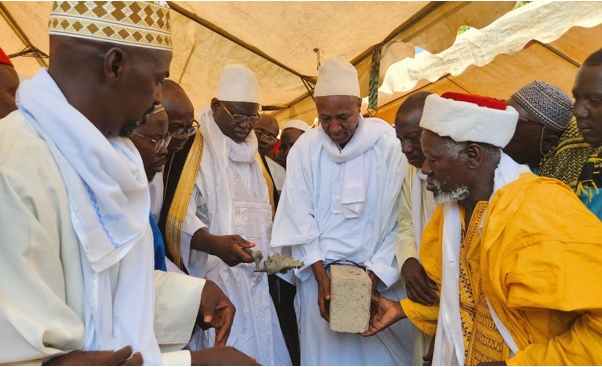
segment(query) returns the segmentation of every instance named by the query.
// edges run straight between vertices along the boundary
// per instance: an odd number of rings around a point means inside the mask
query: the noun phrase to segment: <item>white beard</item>
[[[437,190],[437,194],[433,196],[435,196],[435,200],[438,205],[442,205],[449,202],[456,201],[461,201],[467,198],[470,194],[470,188],[466,185],[459,186],[453,189],[449,192],[443,192],[441,189],[441,185],[439,181],[433,180],[433,184]]]

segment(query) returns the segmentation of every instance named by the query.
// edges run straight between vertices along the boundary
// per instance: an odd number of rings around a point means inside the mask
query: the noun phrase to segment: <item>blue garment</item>
[[[155,270],[167,271],[166,266],[165,255],[165,251],[164,244],[161,232],[151,213],[150,218],[150,223],[152,230],[153,234],[154,246],[154,262],[155,262],[154,266]]]
[[[602,192],[598,192],[598,190],[592,189],[583,191],[578,194],[578,196],[581,200],[592,213],[602,220]]]

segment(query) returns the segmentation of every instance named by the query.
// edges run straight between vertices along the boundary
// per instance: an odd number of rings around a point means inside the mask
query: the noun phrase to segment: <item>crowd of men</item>
[[[156,3],[136,2],[55,2],[49,21],[50,67],[21,82],[9,58],[0,52],[0,364],[95,365],[417,365],[601,365],[602,353],[602,193],[602,49],[589,56],[577,72],[571,98],[560,87],[534,80],[504,100],[469,94],[415,92],[397,110],[394,127],[381,119],[362,116],[357,69],[340,57],[322,62],[314,93],[319,123],[314,129],[301,119],[284,122],[282,131],[275,117],[261,112],[257,78],[245,65],[229,64],[221,69],[217,90],[206,108],[197,112],[185,90],[168,76],[172,53],[168,7]],[[335,263],[362,268],[372,281],[372,309],[369,330],[362,334],[338,333],[329,329],[330,265]],[[250,250],[289,256],[304,262],[304,267],[276,276],[256,272]],[[106,10],[117,3],[125,17]]]

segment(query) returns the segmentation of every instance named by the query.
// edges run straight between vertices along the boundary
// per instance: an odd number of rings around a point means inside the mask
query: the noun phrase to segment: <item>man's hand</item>
[[[216,347],[198,351],[191,351],[191,361],[193,366],[259,366],[255,358],[252,358],[232,347]]]
[[[142,355],[138,352],[132,355],[132,346],[127,346],[117,351],[88,351],[76,350],[71,352],[54,358],[44,363],[44,365],[51,366],[142,366],[143,360]]]
[[[366,337],[371,336],[385,329],[396,322],[406,317],[399,302],[392,301],[383,297],[378,297],[372,296],[372,303],[376,305],[376,313],[371,319],[369,330],[361,335]]]
[[[429,306],[437,304],[440,301],[435,292],[437,288],[436,284],[428,277],[422,266],[416,258],[408,258],[403,265],[402,269],[405,279],[405,285],[407,292],[408,298],[414,302]]]
[[[318,304],[320,311],[321,316],[327,321],[329,322],[329,307],[331,292],[331,280],[327,274],[323,266],[323,262],[321,261],[312,264],[312,268],[315,277],[318,284]]]
[[[204,252],[218,257],[231,267],[235,266],[241,263],[253,263],[253,257],[243,251],[240,247],[252,248],[256,245],[247,241],[239,235],[234,235],[218,236],[210,234],[206,229],[201,229],[195,233],[191,241],[191,247],[196,250]]]
[[[423,357],[423,366],[432,366],[433,357],[434,355],[434,348],[436,336],[434,335],[431,340],[428,351]]]
[[[236,311],[235,307],[219,287],[213,281],[206,280],[201,297],[201,302],[199,312],[199,324],[205,329],[211,327],[215,328],[216,335],[214,347],[224,347],[228,339],[231,329]]]

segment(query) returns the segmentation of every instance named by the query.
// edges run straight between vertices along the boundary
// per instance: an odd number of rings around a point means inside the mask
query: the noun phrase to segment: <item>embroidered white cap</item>
[[[305,132],[311,129],[310,128],[309,126],[305,121],[296,119],[297,120],[291,120],[287,122],[286,123],[283,129],[283,131],[290,128],[295,128],[301,130]]]

